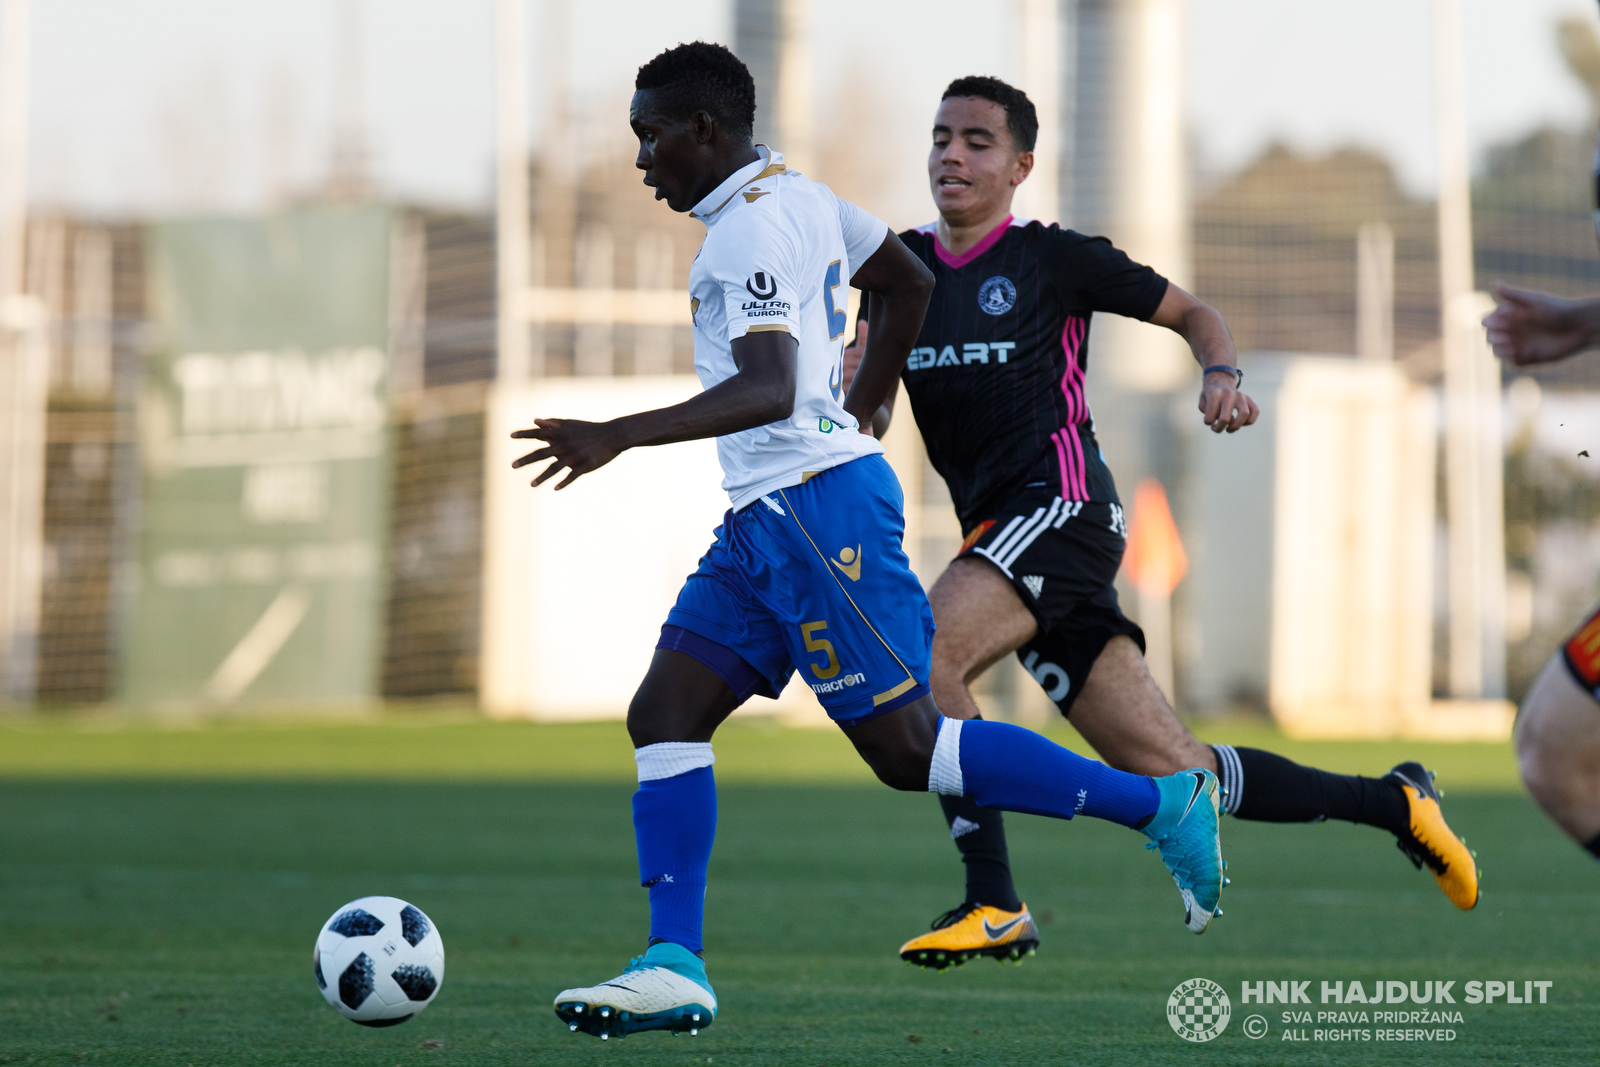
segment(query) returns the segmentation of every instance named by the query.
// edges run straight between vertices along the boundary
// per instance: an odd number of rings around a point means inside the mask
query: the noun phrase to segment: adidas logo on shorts
[[[1021,580],[1036,600],[1041,597],[1044,578],[1039,575],[1025,575]]]

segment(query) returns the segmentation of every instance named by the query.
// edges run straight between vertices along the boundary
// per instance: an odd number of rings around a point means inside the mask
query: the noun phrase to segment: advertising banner
[[[391,216],[385,208],[306,208],[257,219],[204,219],[160,223],[147,232],[147,285],[155,334],[140,400],[142,495],[135,557],[137,582],[123,643],[121,697],[141,705],[346,704],[376,698],[382,634],[383,571],[389,474],[387,412]]]

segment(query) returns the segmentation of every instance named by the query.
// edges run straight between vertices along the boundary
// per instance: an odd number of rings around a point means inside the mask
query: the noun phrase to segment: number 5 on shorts
[[[811,664],[812,671],[819,680],[829,680],[839,673],[840,665],[831,642],[825,638],[813,637],[818,632],[826,632],[828,623],[824,620],[802,624],[800,629],[807,651],[825,653],[826,663],[822,666]]]

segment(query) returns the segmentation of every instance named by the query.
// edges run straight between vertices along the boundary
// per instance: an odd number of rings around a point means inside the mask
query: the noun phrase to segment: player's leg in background
[[[1096,659],[1070,711],[1070,722],[1109,765],[1138,774],[1163,775],[1196,765],[1218,772],[1224,790],[1226,810],[1242,819],[1273,822],[1313,822],[1331,818],[1377,826],[1399,834],[1410,822],[1405,795],[1397,783],[1384,779],[1335,774],[1303,766],[1268,751],[1242,747],[1205,745],[1178,718],[1154,681],[1134,640],[1121,634],[1110,639]]]
[[[1600,858],[1600,703],[1576,681],[1559,651],[1546,665],[1521,706],[1517,722],[1515,740],[1521,774],[1531,794],[1556,824],[1592,853]]]
[[[939,626],[934,636],[930,686],[939,709],[949,717],[963,719],[981,718],[968,686],[997,661],[1014,652],[1037,632],[1037,624],[1006,578],[987,561],[962,557],[951,563],[934,585],[929,597]],[[1002,812],[981,807],[969,797],[940,795],[940,805],[966,869],[966,904],[992,907],[1014,914],[1023,908],[1011,875]]]
[[[1071,820],[1079,813],[1141,830],[1157,845],[1184,898],[1186,926],[1195,933],[1203,932],[1215,914],[1223,880],[1217,829],[1218,783],[1213,773],[1201,770],[1156,779],[1122,772],[1077,754],[1024,727],[978,719],[962,720],[940,716],[930,694],[887,714],[844,726],[846,735],[882,781],[894,788],[908,791],[926,788],[944,795],[969,796],[981,806]]]
[[[1039,626],[1006,577],[987,561],[965,556],[951,562],[928,594],[938,627],[934,639],[930,685],[941,712],[952,718],[966,719],[982,717],[968,687],[993,664],[1014,652],[1035,635]]]
[[[1138,644],[1128,635],[1118,634],[1105,641],[1085,679],[1070,679],[1080,686],[1069,707],[1062,712],[1083,737],[1109,765],[1135,773],[1165,775],[1196,766],[1217,772],[1219,768],[1215,752],[1197,739],[1175,714],[1150,673]],[[1050,649],[1052,643],[1065,644],[1081,636],[1070,632],[1058,642],[1042,642],[1041,655],[1049,659],[1054,650],[1057,661],[1072,662],[1070,648]]]
[[[1085,739],[1113,768],[1158,776],[1196,765],[1217,771],[1222,784],[1225,810],[1241,820],[1306,824],[1332,818],[1390,831],[1415,864],[1429,866],[1446,895],[1459,907],[1470,910],[1478,899],[1477,869],[1467,848],[1444,821],[1430,775],[1419,765],[1406,762],[1382,777],[1338,774],[1302,765],[1264,749],[1200,743],[1176,715],[1146,668],[1136,642],[1120,634],[1105,643],[1074,702],[1062,710]],[[1070,647],[1050,648],[1051,643],[1071,644],[1079,635],[1054,633],[1034,643],[1046,656],[1054,652],[1066,663],[1074,653]]]

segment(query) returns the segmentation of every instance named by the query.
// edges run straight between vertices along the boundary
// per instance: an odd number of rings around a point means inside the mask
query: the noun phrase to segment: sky
[[[1285,3],[1274,0],[1190,0],[1186,76],[1191,126],[1204,147],[1206,166],[1224,172],[1246,162],[1270,139],[1278,138],[1301,150],[1321,152],[1346,143],[1378,148],[1396,164],[1407,187],[1419,192],[1435,182],[1431,0],[1343,0],[1336,4]],[[1476,157],[1485,146],[1547,123],[1574,124],[1585,119],[1587,105],[1583,91],[1565,68],[1555,40],[1558,20],[1575,14],[1596,23],[1597,5],[1590,0],[1460,0],[1469,140]]]
[[[277,190],[309,187],[327,172],[338,0],[34,0],[30,88],[30,196],[35,204],[110,215],[256,207]],[[1334,5],[1277,0],[1188,0],[1186,20],[1186,109],[1207,171],[1236,169],[1275,139],[1314,153],[1354,142],[1391,157],[1407,187],[1424,192],[1434,179],[1430,0],[1346,0]],[[910,224],[929,212],[921,166],[929,114],[942,86],[952,77],[977,71],[1015,77],[1019,64],[1010,5],[947,0],[813,1],[818,134],[855,127],[885,154],[889,221]],[[444,206],[485,207],[492,199],[492,0],[364,0],[365,99],[374,173],[388,195]],[[582,4],[529,0],[530,106],[549,83],[554,55],[568,69],[574,101],[595,138],[626,138],[625,102],[635,67],[664,46],[695,37],[727,40],[732,34],[727,0],[595,0]],[[1579,123],[1588,106],[1555,49],[1555,22],[1561,15],[1597,16],[1591,0],[1462,0],[1470,144],[1478,158],[1486,145],[1548,122]]]

